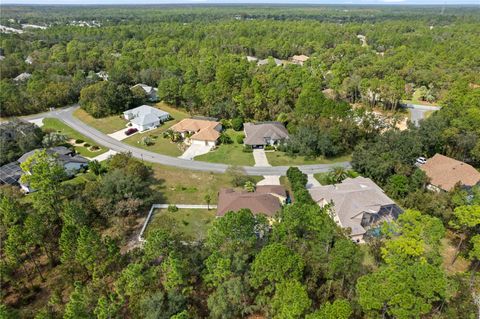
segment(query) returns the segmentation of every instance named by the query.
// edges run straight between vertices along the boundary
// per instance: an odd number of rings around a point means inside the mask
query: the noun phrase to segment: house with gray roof
[[[136,88],[140,88],[144,91],[145,95],[149,101],[153,102],[158,101],[158,89],[148,85],[141,83],[135,85],[130,88],[132,90]]]
[[[289,137],[288,132],[283,124],[279,122],[265,122],[261,123],[244,123],[244,130],[245,135],[244,144],[246,145],[250,145],[254,148],[262,148],[268,145],[278,145],[284,143]]]
[[[370,179],[362,177],[348,178],[341,183],[332,185],[314,187],[309,190],[312,199],[321,207],[332,205],[330,211],[333,219],[340,227],[349,229],[351,239],[359,243],[363,243],[366,236],[373,234],[375,229],[385,222],[395,220],[403,211],[383,191],[383,190]]]
[[[258,59],[257,66],[261,66],[269,64],[270,60],[269,58],[265,59],[259,60]],[[283,61],[279,59],[275,58],[272,58],[276,66],[280,66],[283,65]]]
[[[137,128],[139,131],[143,131],[154,128],[158,126],[162,123],[166,121],[170,118],[170,114],[162,110],[146,105],[141,106],[128,110],[123,113],[126,120],[130,121],[133,127]]]

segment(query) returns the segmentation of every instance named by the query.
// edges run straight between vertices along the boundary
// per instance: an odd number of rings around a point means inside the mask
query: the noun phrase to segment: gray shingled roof
[[[88,163],[87,159],[79,155],[74,154],[74,152],[66,147],[62,146],[58,146],[60,147],[55,147],[48,149],[47,148],[47,153],[50,154],[56,154],[58,160],[64,164],[69,163]],[[40,149],[36,149],[26,153],[20,157],[17,161],[20,163],[23,163],[37,151],[41,150]]]
[[[129,114],[133,115],[132,123],[139,125],[146,125],[154,123],[164,116],[171,115],[167,112],[147,105],[143,105],[136,108],[125,111],[124,114]]]
[[[245,136],[244,144],[249,145],[265,145],[267,139],[280,140],[289,138],[288,132],[282,123],[276,122],[269,122],[267,123],[245,123],[244,126]]]
[[[315,187],[311,188],[309,191],[314,201],[320,203],[324,200],[328,202],[332,202],[335,213],[339,219],[342,227],[350,227],[352,231],[352,235],[364,234],[366,231],[361,224],[363,213],[368,213],[373,214],[378,213],[383,206],[392,205],[396,203],[388,197],[379,186],[375,184],[371,179],[361,177],[355,178],[347,178],[340,184]]]

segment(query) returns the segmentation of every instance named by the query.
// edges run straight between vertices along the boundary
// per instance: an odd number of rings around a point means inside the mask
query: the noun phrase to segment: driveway
[[[441,107],[437,106],[431,106],[416,104],[408,103],[403,105],[404,108],[408,108],[411,114],[411,121],[417,126],[418,126],[421,119],[422,121],[425,117],[425,113],[428,111],[435,111],[440,110]]]
[[[260,167],[269,167],[271,166],[269,163],[265,153],[264,149],[254,149],[253,152],[253,156],[255,161],[255,165],[253,166]]]
[[[29,122],[34,124],[39,127],[42,127],[43,125],[43,118],[39,118],[37,119],[29,120]]]
[[[110,150],[93,158],[90,158],[91,161],[93,161],[95,160],[99,162],[106,160],[111,156],[112,156],[118,153],[117,152],[112,150]]]
[[[178,158],[189,160],[193,160],[194,157],[202,155],[207,153],[210,151],[212,147],[210,146],[198,144],[193,144],[189,146],[189,148]]]
[[[308,178],[306,186],[307,189],[311,189],[310,188],[322,186],[314,176],[313,174],[308,174],[307,177]]]
[[[229,166],[228,164],[210,163],[198,161],[187,160],[180,158],[165,155],[141,149],[116,140],[105,134],[93,128],[76,118],[72,113],[78,108],[78,105],[67,107],[48,112],[21,117],[26,120],[33,120],[41,118],[53,117],[62,121],[73,129],[91,139],[106,148],[119,152],[127,152],[131,153],[133,157],[150,162],[185,169],[221,173],[225,173]],[[243,166],[242,168],[247,175],[260,176],[267,176],[276,175],[281,176],[286,174],[288,166],[283,166],[263,167]],[[347,168],[351,167],[350,162],[343,162],[332,164],[324,164],[304,165],[298,166],[301,171],[306,174],[311,174],[323,172],[328,172],[332,167],[341,166]]]
[[[264,179],[258,182],[257,185],[257,186],[266,185],[281,185],[280,182],[280,176],[276,175],[267,175],[269,176],[264,176],[263,175]]]
[[[127,136],[125,133],[128,129],[129,128],[124,128],[120,130],[113,133],[107,135],[113,138],[118,141],[120,141],[136,134],[139,133],[138,131],[134,133]]]

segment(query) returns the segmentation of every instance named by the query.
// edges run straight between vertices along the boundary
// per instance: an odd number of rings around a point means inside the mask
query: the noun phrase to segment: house
[[[260,66],[267,65],[269,63],[270,59],[268,58],[266,59],[258,60],[257,65]],[[277,67],[278,66],[283,65],[283,61],[279,59],[275,58],[273,58],[273,61]]]
[[[262,123],[244,123],[244,130],[245,135],[244,144],[246,145],[250,145],[255,148],[262,148],[268,145],[277,145],[282,143],[289,138],[288,132],[282,123],[278,122],[266,122]]]
[[[180,133],[183,138],[189,138],[189,142],[193,144],[199,144],[214,147],[216,144],[217,140],[220,136],[220,133],[222,129],[221,123],[216,121],[203,119],[193,118],[187,118],[189,119],[184,119],[171,127],[171,130]]]
[[[428,187],[430,190],[437,191],[443,190],[444,191],[449,191],[453,189],[457,183],[464,187],[469,188],[478,184],[480,184],[480,173],[475,168],[468,164],[440,154],[435,154],[432,158],[428,159],[425,164],[421,165],[420,169],[425,172],[430,181]]]
[[[158,89],[156,88],[154,88],[145,84],[140,84],[142,83],[134,85],[130,89],[132,90],[136,88],[140,88],[144,91],[146,96],[149,101],[153,102],[158,101]]]
[[[162,110],[147,105],[144,105],[128,110],[123,113],[126,120],[129,120],[133,127],[137,128],[139,131],[143,131],[154,128],[158,126],[162,123],[170,119],[170,114]]]
[[[222,217],[228,212],[232,211],[235,212],[244,209],[250,209],[253,214],[263,214],[272,219],[285,202],[287,198],[287,193],[284,187],[279,185],[263,185],[261,186],[257,186],[255,192],[237,191],[230,189],[221,189],[219,193],[216,217]]]
[[[88,160],[81,156],[77,155],[71,150],[63,146],[60,146],[47,149],[47,153],[55,156],[59,164],[63,166],[67,175],[72,176],[81,169],[88,166]],[[7,184],[16,186],[20,186],[22,190],[28,193],[32,191],[29,186],[20,182],[20,178],[24,173],[20,166],[23,163],[29,159],[37,150],[33,150],[26,153],[20,157],[17,161],[4,165],[0,169],[0,184]]]
[[[365,236],[369,236],[382,223],[397,219],[402,210],[384,193],[382,189],[371,180],[363,177],[357,177],[355,178],[347,178],[341,184],[314,187],[309,190],[312,199],[321,207],[332,204],[331,211],[332,217],[337,224],[343,228],[349,228],[351,231],[350,236],[352,240],[360,243],[364,242]]]
[[[22,82],[28,80],[32,75],[29,73],[25,72],[18,75],[18,76],[13,79],[16,82]]]
[[[308,56],[304,55],[295,55],[291,57],[291,61],[294,65],[295,64],[303,66],[303,65],[309,58]]]

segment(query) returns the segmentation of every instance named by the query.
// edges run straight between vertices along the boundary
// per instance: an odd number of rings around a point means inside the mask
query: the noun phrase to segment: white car
[[[426,163],[426,158],[424,157],[420,157],[416,159],[416,163],[422,165]]]

